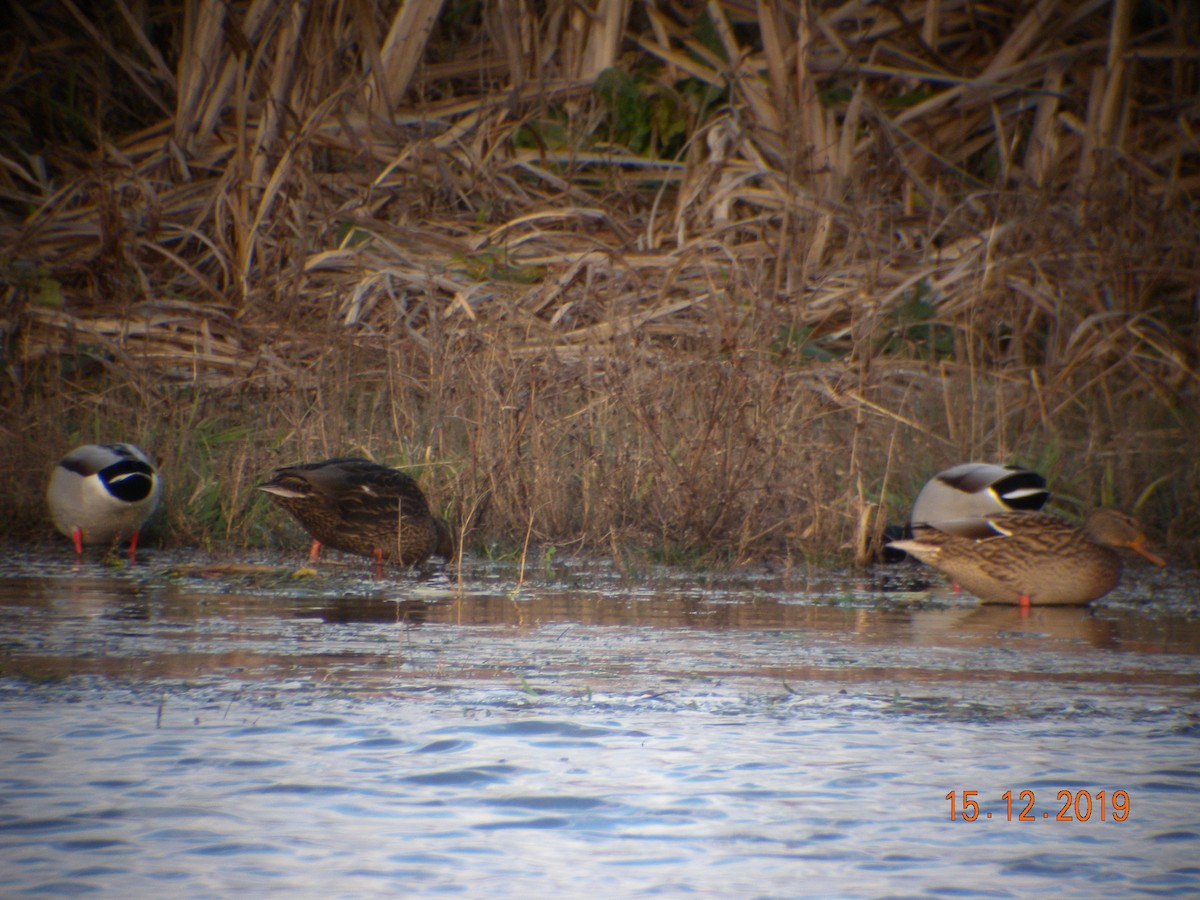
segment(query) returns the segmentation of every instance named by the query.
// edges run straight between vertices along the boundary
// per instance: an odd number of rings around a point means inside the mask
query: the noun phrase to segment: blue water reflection
[[[609,584],[602,591],[527,584],[518,600],[477,587],[473,598],[411,581],[381,587],[334,580],[300,588],[139,572],[37,573],[22,569],[0,579],[0,888],[3,895],[110,894],[186,897],[288,892],[301,897],[448,894],[475,896],[813,896],[1122,897],[1200,894],[1200,664],[1194,606],[1174,595],[1167,613],[1136,596],[1097,610],[1021,618],[962,603],[900,603],[885,593],[849,605],[818,592],[740,584],[679,593],[677,584],[639,585],[636,599]],[[1086,821],[1062,818],[1084,790],[1093,805]],[[1116,820],[1113,793],[1128,795],[1127,819]],[[960,817],[970,790],[979,818]]]

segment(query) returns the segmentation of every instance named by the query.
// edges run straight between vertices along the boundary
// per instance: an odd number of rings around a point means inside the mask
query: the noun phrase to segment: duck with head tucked
[[[1107,594],[1117,585],[1124,565],[1116,548],[1132,549],[1160,567],[1167,563],[1147,548],[1143,527],[1132,517],[1116,509],[1101,508],[1094,511],[1081,528],[1045,512],[1005,512],[976,518],[972,531],[964,519],[955,520],[952,529],[915,525],[913,538],[890,544],[945,572],[961,586],[985,602],[1030,605],[1083,605]]]
[[[161,483],[157,470],[143,451],[129,443],[84,444],[71,451],[57,463],[51,475],[46,495],[51,516],[58,530],[73,540],[77,555],[81,555],[85,544],[112,544],[129,539],[129,558],[134,560],[141,528],[159,505],[161,494]]]
[[[1036,472],[1016,466],[972,462],[957,465],[938,473],[923,486],[914,502],[910,520],[913,527],[939,525],[957,520],[971,520],[982,516],[1013,511],[1038,511],[1045,505],[1050,495],[1044,478]]]
[[[342,457],[276,469],[272,478],[256,487],[293,516],[314,541],[309,559],[316,560],[321,545],[375,559],[378,574],[384,561],[394,561],[406,566],[421,564],[433,554],[449,561],[456,553],[452,535],[446,521],[433,514],[416,481],[403,472],[361,458]]]

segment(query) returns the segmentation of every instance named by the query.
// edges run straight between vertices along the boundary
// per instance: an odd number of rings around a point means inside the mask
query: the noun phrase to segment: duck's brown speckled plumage
[[[411,565],[420,564],[433,554],[449,561],[456,551],[448,523],[433,514],[416,481],[403,472],[359,458],[345,457],[277,469],[271,479],[257,486],[297,519],[306,532],[320,544],[350,553]]]
[[[974,535],[929,528],[916,528],[914,538],[890,544],[945,572],[965,589],[986,602],[1040,605],[1081,605],[1100,597],[1114,589],[1122,572],[1122,560],[1114,548],[1128,548],[1140,553],[1159,566],[1165,562],[1145,548],[1144,530],[1133,517],[1114,509],[1096,509],[1081,528],[1053,515],[1040,512],[1013,512],[979,517]]]

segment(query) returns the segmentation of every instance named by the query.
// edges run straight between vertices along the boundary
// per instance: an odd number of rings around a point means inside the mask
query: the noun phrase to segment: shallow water
[[[237,891],[350,896],[411,894],[665,896],[1174,896],[1200,893],[1200,608],[1194,573],[1132,571],[1120,590],[1089,609],[1020,610],[911,590],[912,568],[848,574],[750,572],[719,576],[650,571],[626,580],[604,566],[570,562],[520,576],[513,566],[467,563],[460,584],[442,574],[366,580],[362,565],[324,566],[314,579],[262,567],[226,568],[152,555],[136,568],[76,565],[64,556],[11,555],[0,569],[0,894],[122,893],[131,896],[215,896]],[[979,818],[963,821],[964,799],[979,802]]]

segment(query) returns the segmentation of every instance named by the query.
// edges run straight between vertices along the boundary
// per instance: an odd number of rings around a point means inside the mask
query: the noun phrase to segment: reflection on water
[[[115,570],[25,558],[0,571],[0,892],[209,896],[241,890],[350,895],[447,892],[535,897],[571,893],[741,896],[1024,895],[1048,892],[1083,897],[1200,892],[1200,606],[1191,580],[1178,572],[1090,609],[984,607],[958,598],[906,593],[880,574],[690,576],[663,572],[629,584],[602,567],[566,565],[515,588],[515,571],[501,566],[468,567],[461,586],[442,576],[368,581],[347,566],[304,581],[267,566],[219,570],[161,562]],[[1128,819],[1061,820],[1062,806],[1087,790],[1089,799],[1125,790],[1130,800]],[[1033,821],[1008,821],[1004,792],[1015,798],[1030,791]],[[950,793],[961,813],[964,791],[977,791],[980,819],[950,821]]]

